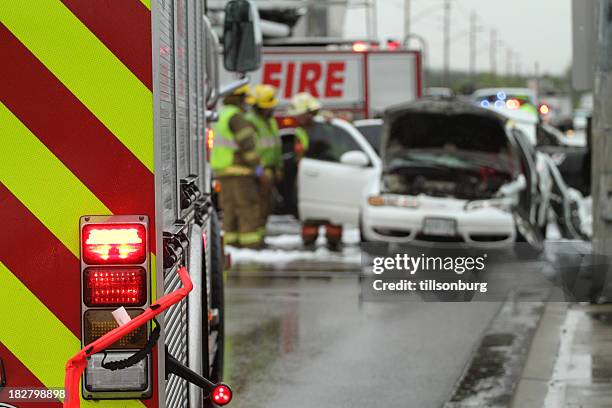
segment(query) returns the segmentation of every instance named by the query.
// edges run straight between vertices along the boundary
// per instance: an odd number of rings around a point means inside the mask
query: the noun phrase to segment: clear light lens
[[[82,236],[83,255],[85,263],[94,265],[103,264],[139,264],[144,262],[146,258],[146,230],[144,226],[140,224],[90,224],[83,227]]]
[[[84,301],[87,306],[141,306],[145,304],[147,299],[147,294],[146,273],[144,269],[136,267],[130,268],[87,268],[84,273]]]
[[[101,365],[104,355],[104,353],[94,355],[89,359],[85,374],[85,388],[91,392],[114,392],[137,391],[145,391],[148,387],[148,359],[143,360],[131,367],[125,369],[113,371],[105,369]],[[128,358],[134,352],[107,352],[106,362],[116,361]]]
[[[465,211],[472,211],[487,208],[494,208],[506,211],[510,210],[515,202],[515,200],[508,198],[503,198],[501,199],[479,200],[469,201],[465,206]]]

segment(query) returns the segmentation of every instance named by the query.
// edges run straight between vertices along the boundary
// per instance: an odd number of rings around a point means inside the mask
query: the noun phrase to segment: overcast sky
[[[541,71],[557,74],[564,72],[571,62],[571,0],[451,0],[451,69],[467,69],[469,65],[469,40],[470,14],[474,10],[478,16],[478,23],[483,29],[478,35],[478,50],[477,67],[479,71],[490,70],[491,63],[489,46],[493,27],[497,30],[499,42],[497,64],[499,73],[505,73],[507,69],[507,47],[511,48],[518,57],[522,73],[534,72],[535,62],[539,62]],[[412,0],[412,31],[425,37],[430,46],[429,59],[431,67],[437,68],[442,67],[443,55],[443,8],[444,0]],[[404,0],[378,0],[378,33],[380,38],[394,37],[399,38],[404,36]],[[353,9],[348,12],[344,34],[348,37],[365,37],[365,15],[363,9]],[[513,63],[513,70],[518,67]]]

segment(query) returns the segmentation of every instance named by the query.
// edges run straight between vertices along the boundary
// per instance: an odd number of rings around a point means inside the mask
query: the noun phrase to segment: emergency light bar
[[[143,215],[115,215],[111,216],[84,216],[80,221],[82,313],[82,345],[95,342],[119,326],[111,313],[121,306],[127,309],[127,314],[133,319],[142,314],[150,303],[150,277],[148,229],[148,218]],[[104,355],[96,355],[88,360],[83,379],[82,393],[85,399],[109,399],[148,398],[152,392],[150,361],[149,356],[121,372],[121,376],[113,375],[112,371],[104,367],[110,363],[124,359],[145,347],[151,329],[145,324],[106,348]]]

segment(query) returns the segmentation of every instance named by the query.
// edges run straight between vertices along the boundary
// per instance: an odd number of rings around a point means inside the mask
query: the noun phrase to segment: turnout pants
[[[259,191],[260,221],[259,225],[262,235],[265,235],[267,221],[273,210],[273,197],[274,191],[273,180],[267,184],[263,184],[259,186]]]
[[[218,179],[221,183],[220,200],[220,205],[223,212],[224,242],[229,245],[237,245],[243,247],[249,247],[256,248],[262,245],[262,236],[259,229],[260,225],[260,208],[259,203],[260,197],[258,184],[255,177],[251,176],[225,176]]]

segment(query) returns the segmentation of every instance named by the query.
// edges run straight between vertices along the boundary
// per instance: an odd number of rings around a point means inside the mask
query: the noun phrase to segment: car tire
[[[363,228],[363,222],[361,214],[359,216],[359,226],[358,224],[359,229],[360,239],[360,243],[365,243],[370,242],[365,236]]]
[[[217,351],[211,365],[209,359],[208,344],[203,344],[203,357],[204,367],[210,367],[210,375],[205,375],[208,379],[214,383],[219,383],[223,380],[225,330],[224,329],[224,284],[223,277],[224,263],[221,236],[221,227],[217,212],[214,209],[211,215],[210,226],[211,228],[209,250],[210,261],[211,303],[210,308],[207,307],[203,310],[217,309],[219,314],[218,322],[216,326],[210,327],[211,333],[213,330],[217,332]],[[212,408],[217,407],[210,400],[210,398],[204,398],[204,408]],[[206,304],[206,291],[204,291],[204,296],[203,303]]]
[[[544,249],[543,243],[544,239],[543,235],[539,227],[533,225],[529,222],[527,217],[524,212],[519,209],[515,209],[513,215],[514,215],[516,236],[514,248],[515,255],[518,259],[527,260],[537,259],[540,256]]]

